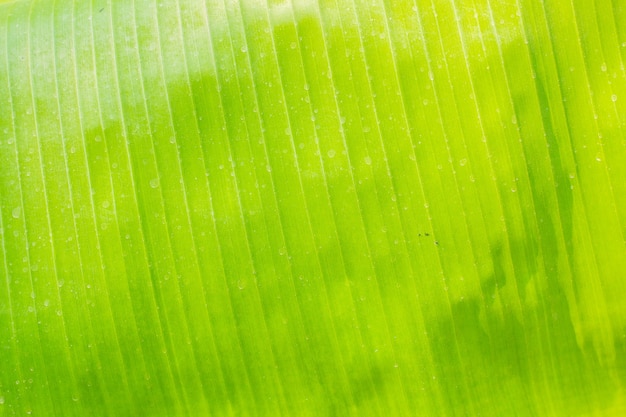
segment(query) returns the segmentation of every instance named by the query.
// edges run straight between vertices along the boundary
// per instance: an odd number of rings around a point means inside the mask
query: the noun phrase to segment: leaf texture
[[[0,352],[0,415],[75,416],[620,416],[626,414],[626,178],[626,8],[619,0],[286,0],[107,0],[19,0],[0,4]]]

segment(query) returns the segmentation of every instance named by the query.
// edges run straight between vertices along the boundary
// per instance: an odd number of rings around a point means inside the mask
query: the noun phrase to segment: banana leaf
[[[626,416],[626,3],[616,0],[17,0],[0,4],[0,416],[116,417],[205,416]]]

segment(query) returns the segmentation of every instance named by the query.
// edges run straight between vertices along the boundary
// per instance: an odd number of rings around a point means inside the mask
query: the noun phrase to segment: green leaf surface
[[[619,0],[100,0],[15,0],[0,5],[0,416],[116,417],[205,416],[624,416],[626,411],[626,5]]]

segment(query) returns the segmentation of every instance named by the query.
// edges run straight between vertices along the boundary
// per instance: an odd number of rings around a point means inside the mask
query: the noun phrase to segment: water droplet
[[[158,178],[154,178],[150,180],[149,184],[152,189],[157,188],[159,185],[159,180]]]
[[[606,63],[603,63],[601,66],[601,70],[602,72],[606,72],[607,71],[607,67]]]
[[[329,158],[334,158],[336,154],[336,151],[332,149],[328,151],[327,154]]]
[[[4,404],[5,402],[5,398],[2,396],[0,396],[0,405]]]
[[[423,99],[423,105],[425,105],[425,106],[429,104],[429,100],[427,99]]]
[[[12,211],[12,217],[16,219],[19,219],[21,215],[21,207],[17,206],[19,207],[15,207]]]
[[[108,208],[110,206],[110,202],[109,201],[105,201],[102,203],[102,207],[104,208]]]
[[[237,285],[240,290],[242,290],[247,287],[245,286],[247,285],[245,280],[238,280]]]
[[[613,94],[611,97],[611,100],[614,102],[616,102],[618,98],[617,95]]]
[[[241,52],[243,53],[247,53],[247,45],[246,47],[245,45],[241,47]]]
[[[511,119],[511,123],[515,125],[517,124],[517,119],[515,115],[513,115]]]
[[[467,159],[464,158],[460,160],[459,163],[460,166],[465,166],[467,162]]]
[[[366,165],[371,165],[372,163],[372,159],[368,156],[364,158],[364,161]]]

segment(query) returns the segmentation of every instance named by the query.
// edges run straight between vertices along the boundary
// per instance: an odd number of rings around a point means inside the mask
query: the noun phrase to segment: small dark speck
[[[103,8],[102,8],[98,11],[101,12],[105,9]]]
[[[429,236],[429,233],[425,233],[425,236]]]
[[[419,234],[417,235],[421,237],[421,233],[417,233]]]
[[[437,245],[440,243],[437,241],[434,242],[436,246]]]

